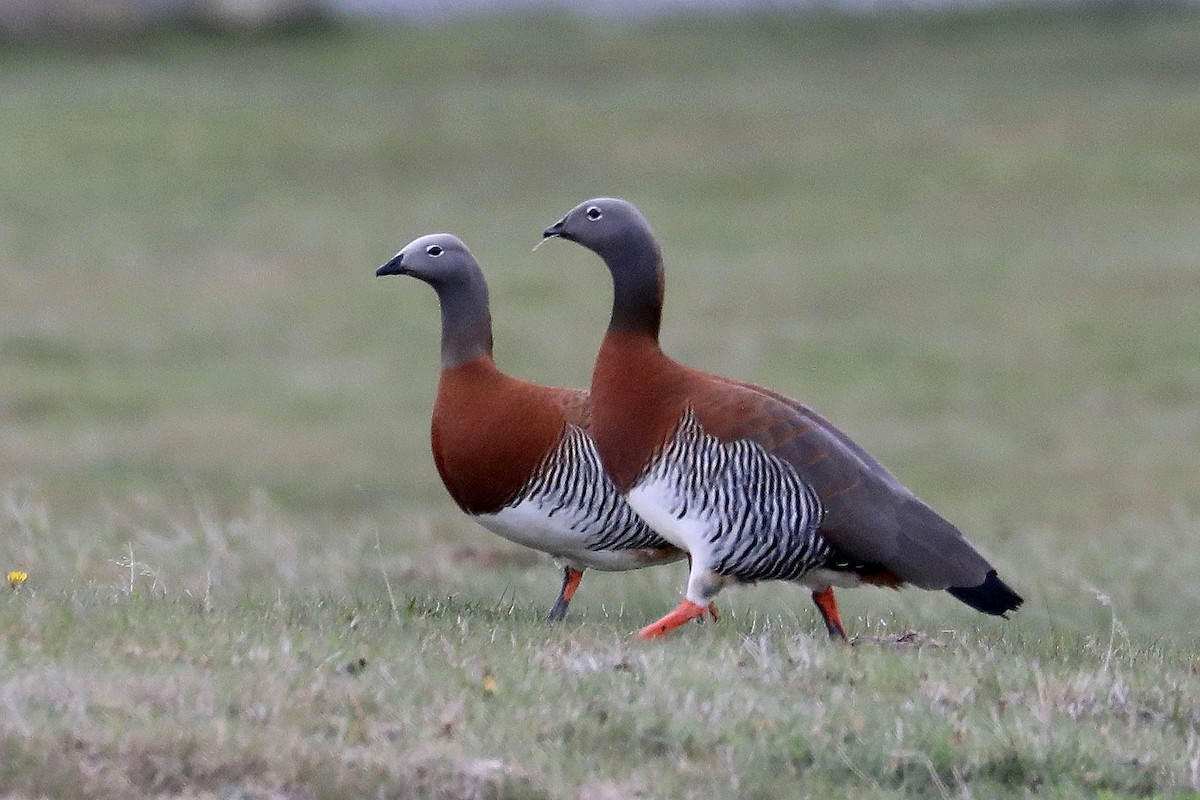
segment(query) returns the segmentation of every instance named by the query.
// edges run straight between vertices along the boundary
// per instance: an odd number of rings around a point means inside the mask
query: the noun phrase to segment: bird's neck
[[[619,330],[610,327],[602,342],[593,373],[591,387],[592,409],[592,434],[607,472],[621,492],[629,491],[658,446],[664,441],[682,411],[678,365],[663,354],[656,339],[644,331]]]
[[[437,287],[441,311],[442,327],[441,350],[441,369],[448,370],[484,356],[492,357],[493,341],[487,289],[481,275],[472,275],[463,280]]]
[[[613,307],[608,330],[644,334],[657,341],[659,333],[664,295],[664,277],[662,259],[657,244],[649,234],[643,236],[639,234],[628,238],[620,250],[604,257],[613,279]]]

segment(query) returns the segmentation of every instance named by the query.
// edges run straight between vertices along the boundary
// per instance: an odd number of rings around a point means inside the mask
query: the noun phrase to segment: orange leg
[[[565,618],[569,604],[573,597],[579,585],[584,571],[568,566],[564,568],[564,577],[560,594],[555,604],[549,613],[547,619],[551,621],[560,621]]]
[[[813,592],[812,597],[826,625],[830,638],[835,640],[840,639],[844,641],[848,639],[844,626],[841,620],[836,601],[832,587],[827,587],[822,590]]]
[[[641,629],[637,634],[640,639],[647,640],[657,638],[678,627],[692,619],[701,618],[709,611],[706,607],[684,599],[676,609],[658,621]]]

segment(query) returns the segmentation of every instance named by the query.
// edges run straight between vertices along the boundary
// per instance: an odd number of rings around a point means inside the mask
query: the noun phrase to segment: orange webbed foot
[[[641,629],[637,634],[638,638],[645,640],[655,639],[682,625],[690,620],[703,617],[706,613],[710,613],[709,608],[684,599],[677,608],[658,621]]]

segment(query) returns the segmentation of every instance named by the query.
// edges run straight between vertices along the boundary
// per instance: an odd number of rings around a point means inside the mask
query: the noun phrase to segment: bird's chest
[[[462,508],[470,513],[494,511],[513,497],[534,473],[538,466],[561,439],[564,422],[542,406],[512,402],[502,394],[475,396],[479,393],[441,392],[431,422],[431,442],[435,463],[446,487]]]
[[[739,574],[743,567],[737,563],[740,553],[776,553],[784,571],[793,572],[803,569],[800,564],[791,564],[792,556],[806,550],[812,555],[822,510],[816,495],[799,477],[791,466],[767,454],[762,447],[748,440],[724,442],[706,432],[690,409],[681,417],[674,433],[657,452],[627,495],[630,506],[662,536],[710,565]]]
[[[691,410],[687,410],[678,420],[670,437],[653,451],[626,496],[631,507],[653,528],[677,546],[692,550],[703,545],[719,532],[724,516],[731,510],[730,503],[744,505],[744,495],[733,471],[732,447],[706,433]]]

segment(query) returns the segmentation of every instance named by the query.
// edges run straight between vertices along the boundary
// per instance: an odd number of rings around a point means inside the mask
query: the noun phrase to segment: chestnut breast
[[[569,415],[577,425],[586,422],[587,400],[584,392],[540,386],[503,375],[487,355],[442,372],[432,418],[431,437],[434,458],[439,474],[454,500],[467,514],[495,513],[517,494],[564,435]]]

